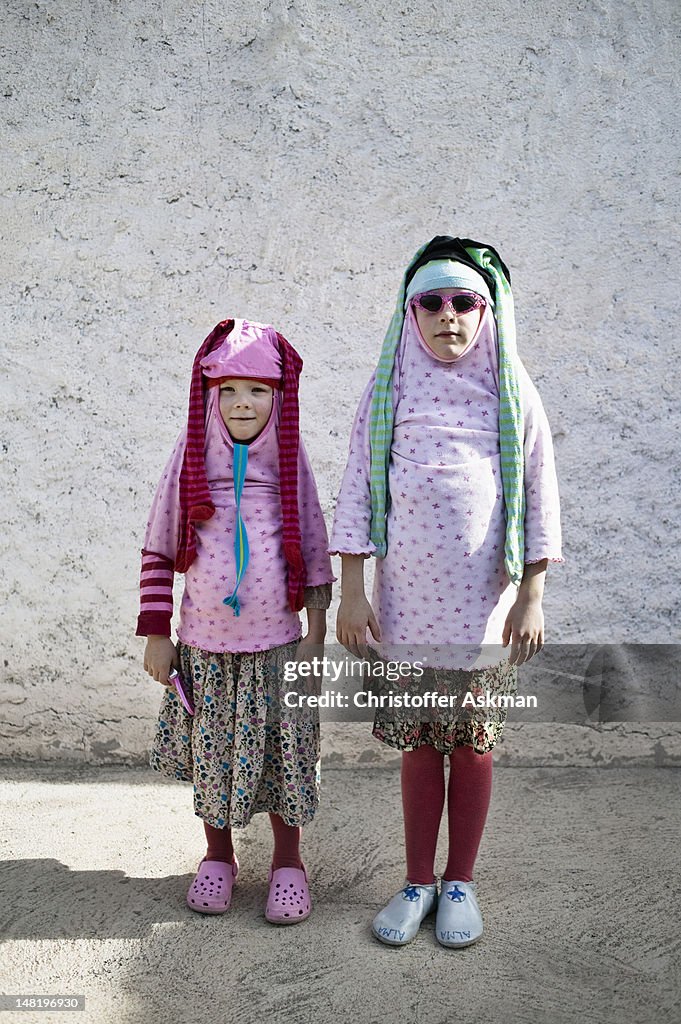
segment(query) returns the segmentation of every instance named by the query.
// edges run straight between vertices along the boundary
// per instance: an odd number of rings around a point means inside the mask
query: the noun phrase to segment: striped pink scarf
[[[186,572],[196,556],[196,540],[195,523],[209,520],[216,510],[210,496],[204,461],[205,432],[204,405],[206,381],[201,368],[201,360],[221,344],[234,326],[234,319],[221,321],[205,339],[194,360],[190,390],[186,449],[180,476],[179,491],[181,515],[180,534],[174,571]],[[278,331],[277,338],[283,369],[282,401],[279,428],[279,461],[284,553],[288,569],[288,596],[291,609],[298,612],[302,607],[306,574],[302,553],[298,503],[298,470],[299,424],[298,383],[303,361],[295,350]]]

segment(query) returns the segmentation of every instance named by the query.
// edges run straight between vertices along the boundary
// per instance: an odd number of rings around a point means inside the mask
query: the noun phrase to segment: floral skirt
[[[488,691],[491,697],[514,696],[517,690],[517,669],[506,660],[496,666],[478,670],[426,669],[419,682],[418,693],[429,691],[456,699],[458,705],[453,713],[450,709],[416,715],[412,712],[378,709],[374,718],[373,735],[389,746],[402,751],[411,751],[428,744],[443,754],[449,754],[458,746],[469,746],[482,755],[490,751],[500,739],[506,719],[506,709],[502,707],[484,707],[470,706],[471,701],[460,707],[469,693],[475,698],[487,699]]]
[[[288,711],[283,703],[285,662],[294,660],[297,641],[261,652],[234,654],[214,654],[179,643],[178,648],[185,691],[192,697],[196,713],[191,717],[173,689],[167,688],[162,702],[150,759],[151,767],[169,777],[194,783],[194,813],[216,828],[246,826],[255,812],[277,813],[290,826],[302,826],[312,819],[319,802],[320,742],[318,711]]]

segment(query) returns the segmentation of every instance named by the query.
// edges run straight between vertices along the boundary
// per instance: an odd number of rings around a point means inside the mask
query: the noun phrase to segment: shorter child
[[[312,473],[298,430],[298,380],[303,360],[273,327],[238,319],[220,322],[201,346],[194,361],[187,428],[181,434],[159,484],[149,518],[142,557],[141,608],[136,635],[148,636],[143,667],[165,687],[150,765],[167,776],[193,782],[195,814],[203,820],[208,848],[187,894],[188,907],[201,913],[220,914],[228,909],[239,868],[232,841],[231,827],[245,827],[255,813],[268,812],[275,840],[265,917],[273,923],[290,924],[305,920],[311,909],[307,873],[299,854],[300,828],[313,818],[319,799],[319,720],[309,711],[297,716],[283,707],[283,666],[304,655],[305,648],[323,643],[333,580],[324,521]],[[170,639],[173,574],[186,573],[176,648]],[[189,709],[179,700],[168,674],[178,668]],[[308,630],[302,641],[298,610],[307,610]]]

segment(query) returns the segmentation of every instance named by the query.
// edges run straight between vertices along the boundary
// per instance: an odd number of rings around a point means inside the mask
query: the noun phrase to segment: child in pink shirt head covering
[[[217,325],[197,352],[192,373],[188,420],[159,483],[147,526],[143,554],[138,635],[148,636],[144,669],[166,687],[150,764],[165,775],[193,782],[195,812],[203,821],[209,847],[186,897],[189,907],[201,913],[221,913],[228,909],[238,866],[232,843],[231,827],[244,827],[255,813],[268,811],[275,839],[266,917],[275,924],[303,921],[311,912],[307,875],[299,853],[300,827],[314,816],[319,797],[319,721],[311,712],[297,714],[284,708],[283,667],[323,640],[332,580],[325,525],[312,473],[298,429],[298,380],[303,361],[287,341],[270,326],[243,320],[226,320]],[[173,572],[186,573],[176,646],[170,641]],[[298,610],[306,608],[309,630],[302,641]]]
[[[337,503],[330,550],[343,556],[343,585],[337,625],[338,640],[354,654],[367,654],[370,643],[379,657],[427,665],[419,693],[442,689],[464,700],[470,692],[512,697],[516,686],[515,665],[532,657],[543,645],[542,589],[547,560],[561,560],[558,498],[549,428],[538,396],[517,356],[509,273],[493,247],[440,235],[419,250],[406,271],[376,371],[364,391],[353,427],[348,462]],[[403,945],[414,938],[424,918],[437,908],[436,937],[446,947],[466,946],[482,935],[482,920],[476,898],[473,872],[491,793],[492,749],[502,732],[506,712],[485,710],[472,715],[464,703],[437,715],[375,713],[374,736],[403,753],[401,777],[407,862],[407,884],[373,920],[373,935],[386,944]],[[449,854],[439,893],[433,867],[446,794],[449,820]],[[363,566],[367,556],[377,556],[372,603],[364,593]],[[445,757],[451,766],[447,791],[444,776]],[[510,664],[502,648],[511,642]]]

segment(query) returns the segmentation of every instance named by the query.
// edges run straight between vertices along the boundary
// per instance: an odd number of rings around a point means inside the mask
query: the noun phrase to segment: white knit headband
[[[483,296],[493,309],[494,304],[484,278],[474,270],[462,263],[451,260],[437,260],[428,263],[418,269],[409,283],[405,299],[405,308],[410,300],[417,294],[438,289],[457,288],[469,289]]]

